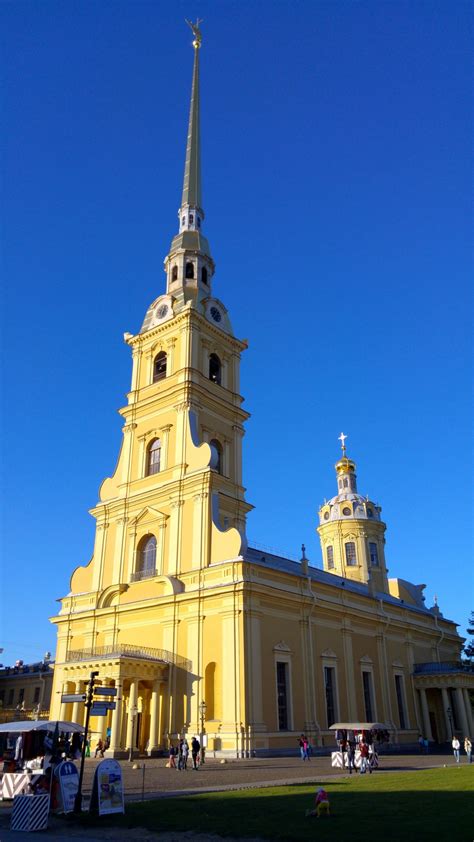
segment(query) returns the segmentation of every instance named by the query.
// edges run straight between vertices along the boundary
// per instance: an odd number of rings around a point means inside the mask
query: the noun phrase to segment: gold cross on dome
[[[345,441],[348,437],[348,436],[341,432],[340,436],[338,438],[341,442],[341,447],[343,455],[344,457],[346,450]]]

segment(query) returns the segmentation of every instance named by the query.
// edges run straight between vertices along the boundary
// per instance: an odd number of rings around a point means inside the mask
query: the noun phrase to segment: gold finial
[[[193,47],[198,50],[201,46],[202,40],[202,35],[199,26],[204,20],[197,18],[195,24],[185,18],[186,22],[192,31],[194,35],[195,40],[193,42]]]
[[[341,447],[343,455],[344,457],[346,452],[345,440],[346,440],[348,436],[341,432],[340,436],[338,438],[341,442]]]

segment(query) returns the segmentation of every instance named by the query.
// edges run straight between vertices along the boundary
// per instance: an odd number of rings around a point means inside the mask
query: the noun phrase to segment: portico
[[[454,733],[461,739],[473,733],[473,721],[469,690],[474,689],[474,672],[460,663],[454,662],[414,664],[414,686],[417,691],[420,703],[421,721],[424,736],[431,741],[442,742],[451,740]]]
[[[110,699],[117,706],[104,717],[90,717],[91,749],[100,738],[105,739],[109,735],[110,743],[107,754],[114,757],[124,756],[132,750],[153,755],[165,747],[163,735],[167,733],[167,709],[170,660],[163,650],[122,645],[118,647],[109,647],[110,652],[71,651],[66,662],[57,666],[62,672],[62,693],[83,693],[92,671],[99,672],[95,686],[116,687],[117,695]],[[61,704],[60,718],[84,724],[86,709],[82,702]]]

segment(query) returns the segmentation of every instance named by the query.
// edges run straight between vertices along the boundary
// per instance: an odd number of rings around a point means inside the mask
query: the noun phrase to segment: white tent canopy
[[[354,731],[371,730],[390,730],[389,726],[383,723],[375,722],[342,722],[340,723],[336,723],[330,726],[329,730],[350,730]]]
[[[54,732],[57,726],[59,732],[71,733],[80,732],[84,732],[84,727],[76,723],[65,721],[54,721],[38,720],[34,721],[28,720],[7,723],[0,725],[0,734],[5,733],[24,733],[32,731],[45,731]]]

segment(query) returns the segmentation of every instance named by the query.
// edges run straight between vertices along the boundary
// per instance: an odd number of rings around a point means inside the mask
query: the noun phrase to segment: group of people
[[[459,739],[454,735],[452,739],[452,744],[453,752],[456,763],[460,763],[460,753],[461,745]],[[467,735],[464,739],[464,750],[466,754],[467,758],[467,763],[472,764],[472,741]]]
[[[169,760],[168,764],[169,768],[174,768],[178,770],[186,770],[190,751],[190,748],[187,739],[184,737],[180,739],[177,748],[170,742],[169,753]],[[191,741],[191,747],[192,769],[197,771],[203,760],[201,752],[201,746],[199,740],[194,736]]]

